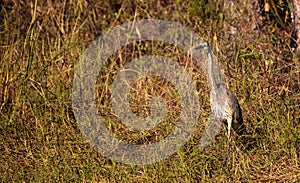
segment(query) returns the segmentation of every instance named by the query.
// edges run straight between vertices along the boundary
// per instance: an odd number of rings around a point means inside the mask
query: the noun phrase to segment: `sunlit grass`
[[[227,181],[231,182],[276,181],[299,182],[300,128],[299,122],[300,84],[299,60],[293,59],[293,54],[289,49],[288,39],[282,36],[284,31],[276,27],[276,18],[268,28],[260,32],[243,31],[239,34],[229,36],[224,29],[224,22],[231,20],[222,7],[222,0],[215,3],[206,3],[204,15],[200,16],[194,3],[189,1],[169,3],[163,1],[143,2],[132,2],[128,1],[111,3],[99,1],[91,2],[82,1],[46,2],[12,2],[6,1],[1,5],[0,50],[1,56],[0,69],[0,181],[5,182],[19,181],[30,182],[41,182],[46,181],[65,182],[69,181],[120,182],[213,182]],[[248,134],[242,137],[234,136],[227,166],[221,167],[226,151],[226,130],[222,131],[211,145],[202,152],[198,152],[198,143],[210,112],[209,101],[209,88],[204,76],[191,61],[185,52],[173,46],[150,42],[127,46],[112,56],[102,68],[97,83],[97,105],[105,123],[109,130],[129,142],[140,143],[151,143],[164,137],[172,131],[178,117],[179,98],[171,83],[155,77],[139,80],[132,89],[131,108],[143,117],[149,115],[148,102],[154,96],[164,96],[169,105],[167,119],[155,129],[139,133],[123,125],[114,115],[110,105],[111,85],[119,70],[132,59],[149,54],[158,54],[174,60],[186,69],[196,83],[199,94],[201,108],[197,130],[188,143],[168,159],[149,165],[127,165],[115,162],[102,156],[91,147],[81,134],[74,117],[71,98],[73,75],[80,57],[92,40],[109,29],[122,23],[144,18],[155,18],[175,21],[194,30],[209,41],[227,77],[228,86],[240,101]],[[245,20],[240,16],[234,16],[241,19],[241,28],[248,27],[242,24]],[[215,10],[213,5],[219,5]],[[285,31],[289,31],[288,24]]]

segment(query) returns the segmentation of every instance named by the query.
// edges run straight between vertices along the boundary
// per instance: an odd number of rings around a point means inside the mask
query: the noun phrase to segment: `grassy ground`
[[[56,181],[137,182],[215,182],[219,181],[230,182],[293,182],[300,181],[300,122],[300,112],[299,108],[300,98],[300,62],[290,50],[289,43],[291,33],[290,20],[282,16],[282,12],[290,16],[286,5],[279,1],[271,1],[271,13],[262,17],[268,20],[262,20],[256,28],[251,28],[254,18],[249,4],[239,3],[235,8],[226,9],[221,1],[212,2],[198,1],[155,1],[147,3],[143,1],[119,1],[112,3],[105,1],[29,1],[5,1],[1,4],[0,47],[1,57],[0,70],[0,182]],[[133,59],[148,53],[167,56],[183,65],[197,83],[201,107],[198,131],[185,146],[168,159],[149,165],[127,165],[115,162],[102,156],[93,149],[82,136],[74,118],[71,102],[71,95],[74,70],[86,47],[98,36],[111,28],[126,22],[146,18],[164,19],[177,22],[197,32],[211,43],[213,50],[225,71],[229,88],[236,94],[240,102],[248,132],[244,139],[235,135],[227,165],[221,166],[226,150],[226,134],[224,129],[215,142],[202,152],[197,151],[197,147],[204,125],[210,113],[207,83],[203,75],[195,70],[195,66],[186,64],[189,57],[173,46],[156,43],[151,44],[131,45],[120,50],[110,58],[99,75],[97,101],[108,129],[128,141],[136,143],[146,143],[165,137],[174,126],[177,116],[179,103],[177,94],[169,83],[158,78],[140,79],[133,88],[131,102],[133,111],[145,117],[149,112],[145,106],[151,97],[155,95],[165,96],[169,105],[167,118],[161,127],[140,134],[125,127],[114,117],[109,105],[111,84],[121,66]]]

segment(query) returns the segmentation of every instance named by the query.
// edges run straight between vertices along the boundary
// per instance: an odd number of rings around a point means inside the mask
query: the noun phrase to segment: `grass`
[[[1,39],[0,88],[0,182],[42,182],[46,181],[57,182],[77,181],[90,182],[199,182],[298,182],[300,175],[300,134],[300,112],[299,108],[300,98],[300,68],[299,61],[294,53],[290,51],[289,42],[291,31],[290,23],[281,18],[280,12],[291,5],[285,5],[280,1],[271,1],[272,11],[277,4],[281,9],[270,15],[271,19],[255,30],[250,29],[249,20],[252,16],[249,5],[241,3],[230,11],[225,9],[222,1],[213,2],[201,1],[166,2],[162,1],[118,1],[111,3],[104,1],[56,1],[4,1],[1,5],[1,16],[0,35]],[[123,65],[142,55],[157,54],[173,59],[186,69],[197,85],[200,101],[200,113],[197,131],[186,145],[168,159],[149,165],[127,165],[115,162],[102,156],[91,147],[81,134],[74,117],[71,100],[73,76],[77,64],[86,47],[99,35],[121,23],[145,18],[163,19],[177,22],[197,32],[211,43],[213,49],[225,73],[230,90],[237,95],[242,107],[244,119],[249,133],[246,137],[234,137],[228,162],[225,168],[221,166],[226,150],[226,130],[223,130],[213,143],[201,153],[197,149],[204,125],[209,116],[209,88],[203,74],[198,72],[195,66],[185,52],[171,45],[149,42],[138,44],[132,44],[120,50],[110,58],[101,71],[97,83],[97,105],[108,129],[126,141],[139,144],[154,142],[164,137],[171,132],[178,118],[178,107],[180,103],[177,92],[169,82],[155,77],[139,80],[133,87],[130,102],[132,109],[139,115],[145,117],[149,115],[148,102],[154,96],[163,96],[169,105],[166,118],[158,127],[144,132],[138,132],[124,126],[114,115],[110,105],[111,84]],[[236,35],[229,32],[235,28],[239,31]]]

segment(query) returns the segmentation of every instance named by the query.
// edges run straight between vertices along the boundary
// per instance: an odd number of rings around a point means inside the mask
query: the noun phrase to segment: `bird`
[[[242,135],[245,131],[245,127],[243,122],[242,111],[240,107],[239,103],[235,95],[227,89],[225,83],[224,83],[222,74],[217,72],[214,68],[218,67],[214,60],[213,54],[209,45],[206,41],[202,41],[199,45],[194,48],[197,49],[201,49],[205,50],[207,55],[208,61],[208,67],[207,71],[211,86],[210,97],[210,103],[212,115],[214,119],[227,125],[227,139],[228,137],[227,146],[226,157],[224,158],[223,165],[225,164],[228,158],[230,142],[231,142],[231,134],[230,132],[232,127],[236,131],[238,135]]]

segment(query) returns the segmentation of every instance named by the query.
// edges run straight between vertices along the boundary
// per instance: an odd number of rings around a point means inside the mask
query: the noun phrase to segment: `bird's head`
[[[209,48],[208,42],[206,41],[202,41],[199,45],[195,47],[196,50],[201,49],[205,49]]]

